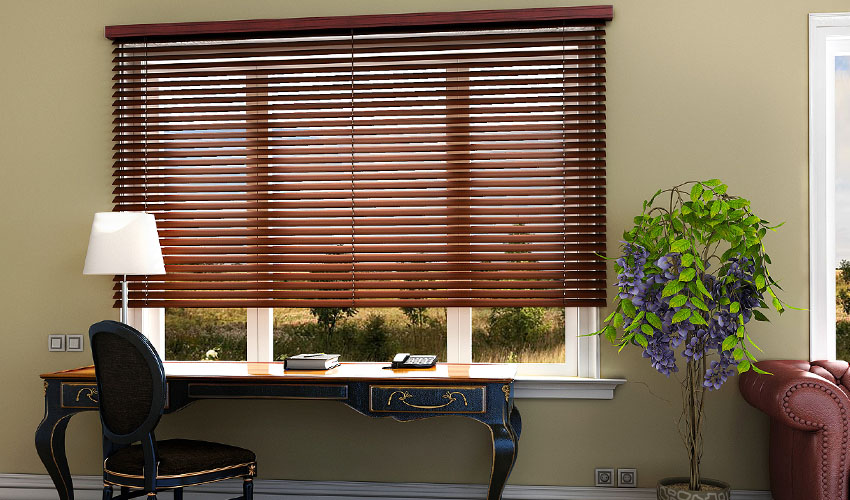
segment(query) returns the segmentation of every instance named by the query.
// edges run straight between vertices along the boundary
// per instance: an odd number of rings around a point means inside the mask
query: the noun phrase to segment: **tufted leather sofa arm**
[[[770,447],[770,465],[771,487],[774,500],[848,500],[848,474],[850,470],[848,451],[850,399],[847,388],[850,384],[850,365],[843,361],[803,361],[777,360],[758,362],[758,366],[774,375],[759,375],[752,371],[740,375],[739,386],[742,394],[749,403],[769,416],[771,424]]]

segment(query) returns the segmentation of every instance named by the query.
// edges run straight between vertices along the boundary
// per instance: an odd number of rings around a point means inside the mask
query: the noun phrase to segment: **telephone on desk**
[[[407,369],[430,368],[435,366],[437,359],[436,355],[411,355],[408,353],[398,353],[394,358],[391,364],[391,369]]]

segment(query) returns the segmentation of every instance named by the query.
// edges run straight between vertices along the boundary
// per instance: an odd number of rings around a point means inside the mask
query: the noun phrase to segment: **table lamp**
[[[128,316],[128,298],[127,275],[153,275],[166,274],[157,231],[155,217],[151,214],[140,212],[101,212],[95,214],[93,221],[83,273],[87,275],[122,275],[122,298],[121,321],[126,323]]]

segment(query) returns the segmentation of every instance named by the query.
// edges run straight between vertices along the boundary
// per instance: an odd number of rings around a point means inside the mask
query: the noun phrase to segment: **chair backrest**
[[[89,334],[97,381],[100,413],[104,435],[114,443],[125,444],[137,442],[153,431],[162,415],[166,401],[166,382],[162,362],[153,346],[144,335],[126,324],[107,320],[92,325]]]

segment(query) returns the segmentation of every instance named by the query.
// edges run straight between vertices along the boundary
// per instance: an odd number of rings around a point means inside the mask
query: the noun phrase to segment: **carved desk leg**
[[[51,380],[45,383],[45,414],[44,418],[37,428],[35,436],[35,445],[40,458],[56,487],[60,500],[74,500],[74,495],[72,481],[68,466],[65,450],[65,432],[70,418],[79,411],[75,409],[63,409],[61,403],[61,384],[59,380]]]
[[[518,410],[513,406],[512,393],[512,386],[504,385],[501,390],[504,394],[505,404],[501,411],[501,421],[488,424],[492,433],[493,445],[493,462],[487,500],[500,500],[508,478],[516,461],[519,437],[521,430],[521,419]]]

